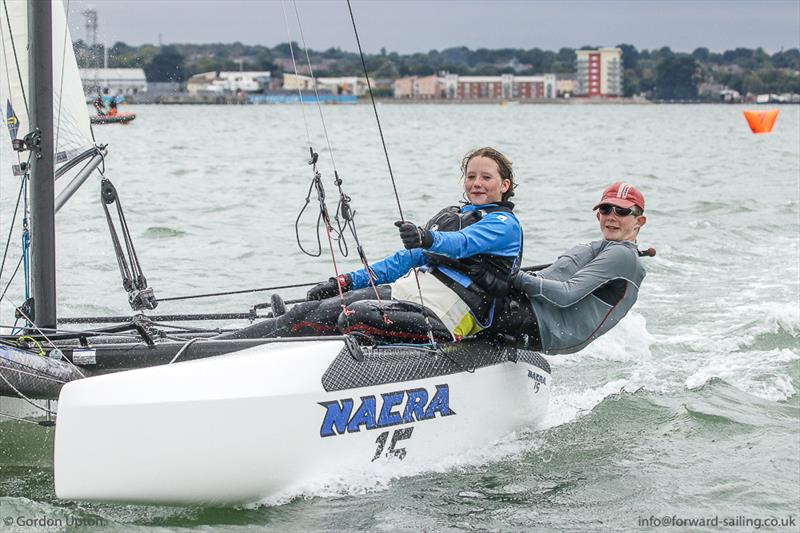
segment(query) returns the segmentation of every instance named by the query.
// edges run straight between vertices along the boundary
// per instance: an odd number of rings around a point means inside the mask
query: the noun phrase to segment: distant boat
[[[91,124],[109,124],[120,123],[125,124],[133,121],[136,117],[136,113],[121,113],[114,115],[96,115],[90,117]]]

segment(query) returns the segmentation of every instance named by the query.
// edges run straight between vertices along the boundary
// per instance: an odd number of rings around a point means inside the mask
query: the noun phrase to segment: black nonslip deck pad
[[[327,392],[435,377],[468,371],[509,361],[532,364],[549,374],[551,370],[548,361],[539,353],[527,350],[499,346],[485,342],[459,342],[440,346],[437,350],[427,348],[408,346],[387,346],[372,348],[363,348],[364,361],[355,360],[347,346],[343,348],[322,376],[321,382]]]

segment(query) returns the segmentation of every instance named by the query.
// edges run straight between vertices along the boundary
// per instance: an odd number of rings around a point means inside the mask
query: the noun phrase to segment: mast
[[[28,26],[30,41],[29,60],[29,88],[31,123],[31,131],[41,131],[41,142],[32,159],[30,186],[31,211],[30,215],[31,231],[31,273],[36,325],[42,329],[54,329],[56,325],[56,304],[54,174],[52,41],[52,1],[28,0]]]

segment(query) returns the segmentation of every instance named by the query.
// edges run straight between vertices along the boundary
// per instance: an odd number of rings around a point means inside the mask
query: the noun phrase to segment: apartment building
[[[593,50],[576,50],[577,72],[577,96],[592,97],[617,97],[622,95],[622,51],[618,48],[602,48]]]
[[[548,74],[533,76],[516,76],[512,74],[506,74],[498,76],[463,76],[445,73],[441,76],[411,77],[400,78],[394,82],[394,92],[395,98],[423,99],[432,98],[440,98],[470,100],[475,99],[540,99],[555,98],[557,93],[556,75]]]

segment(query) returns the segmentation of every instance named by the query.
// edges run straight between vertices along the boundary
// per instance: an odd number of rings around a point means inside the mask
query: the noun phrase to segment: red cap
[[[645,206],[645,202],[643,194],[636,188],[628,183],[620,182],[615,182],[604,190],[602,196],[601,201],[592,208],[595,210],[601,205],[608,204],[624,208],[629,208],[635,205],[644,210]]]

